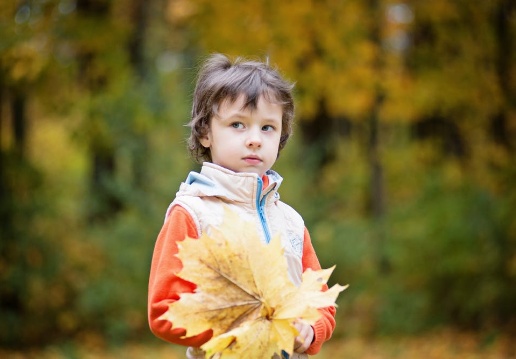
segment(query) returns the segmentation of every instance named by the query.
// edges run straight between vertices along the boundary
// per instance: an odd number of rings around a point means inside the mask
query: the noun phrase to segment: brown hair
[[[203,147],[199,140],[208,134],[211,118],[216,114],[221,103],[226,100],[233,102],[241,95],[245,96],[244,108],[256,109],[260,96],[264,96],[268,101],[280,104],[282,108],[282,129],[278,153],[285,145],[292,132],[292,126],[294,115],[294,103],[291,91],[294,85],[283,79],[277,70],[262,62],[246,60],[239,57],[232,62],[223,54],[212,54],[204,63],[200,70],[194,92],[191,119],[188,125],[191,129],[191,133],[188,139],[188,148],[193,158],[198,162],[211,161],[210,149]]]

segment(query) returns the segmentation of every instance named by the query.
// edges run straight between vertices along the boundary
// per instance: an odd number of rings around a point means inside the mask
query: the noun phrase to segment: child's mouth
[[[249,164],[255,165],[260,163],[262,162],[260,158],[255,156],[244,157],[245,162],[247,162]]]

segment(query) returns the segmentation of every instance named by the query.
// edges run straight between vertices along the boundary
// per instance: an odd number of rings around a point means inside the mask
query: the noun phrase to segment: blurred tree
[[[299,151],[302,155],[304,169],[312,180],[305,186],[303,199],[293,198],[293,203],[300,208],[316,233],[335,233],[334,247],[344,235],[326,230],[349,218],[367,218],[372,230],[364,233],[364,238],[374,239],[368,251],[375,254],[378,269],[385,273],[391,261],[397,262],[391,280],[406,280],[398,274],[411,274],[413,262],[400,263],[394,256],[401,239],[392,236],[390,228],[397,223],[392,215],[412,201],[420,201],[421,209],[408,216],[416,223],[426,207],[437,215],[442,198],[435,196],[432,205],[420,199],[435,185],[425,185],[425,174],[432,173],[444,194],[455,188],[470,188],[454,198],[457,221],[469,221],[470,217],[458,203],[462,201],[498,209],[499,213],[488,225],[487,238],[478,232],[472,240],[485,241],[496,248],[496,261],[483,262],[485,272],[496,274],[499,288],[508,288],[514,279],[515,231],[508,218],[513,215],[515,192],[508,184],[514,181],[514,82],[514,34],[516,26],[513,2],[506,0],[478,3],[439,0],[431,2],[376,0],[366,1],[257,1],[244,3],[229,0],[219,3],[202,0],[191,1],[169,0],[169,17],[172,27],[186,25],[193,36],[191,43],[179,48],[197,45],[202,53],[221,52],[236,55],[267,57],[290,78],[296,80],[297,116],[302,138]],[[475,303],[468,315],[455,315],[464,303],[460,297],[449,298],[454,303],[443,319],[458,324],[478,327],[512,322],[507,303],[515,301],[514,290],[493,294],[487,315],[483,304]],[[436,301],[416,309],[434,314],[439,308],[442,292],[438,285],[419,289]],[[445,280],[451,283],[470,283],[469,288],[476,288],[465,266],[463,273],[448,272]],[[443,281],[442,274],[429,270],[425,278],[435,283]],[[446,241],[453,241],[451,233],[444,233],[437,239],[445,252]],[[474,296],[474,290],[461,285],[464,296]],[[471,198],[482,198],[484,192],[491,200],[477,202]],[[457,235],[464,239],[472,233],[464,231]],[[422,224],[429,230],[436,222]],[[398,295],[384,288],[384,295]],[[489,287],[489,280],[485,279],[481,284]],[[466,255],[473,260],[474,254],[468,251]],[[392,307],[381,309],[388,312]]]
[[[504,292],[491,292],[492,299],[465,315],[466,308],[461,300],[452,299],[446,313],[452,320],[465,326],[478,327],[512,323],[509,302],[516,302],[516,294],[511,283],[515,278],[511,268],[516,254],[516,238],[507,217],[508,211],[514,214],[515,187],[507,186],[509,178],[513,178],[515,162],[514,151],[515,129],[507,124],[515,119],[514,115],[516,87],[511,79],[515,70],[514,41],[507,40],[516,36],[515,9],[513,2],[501,1],[478,4],[440,1],[429,4],[414,2],[414,11],[418,15],[413,31],[414,43],[407,58],[412,77],[419,82],[411,98],[418,114],[414,119],[413,130],[418,139],[432,138],[434,143],[439,143],[442,153],[432,165],[444,165],[453,156],[460,161],[464,177],[463,184],[474,189],[475,196],[487,196],[490,200],[475,202],[487,213],[497,212],[483,232],[467,234],[472,236],[471,241],[480,241],[493,249],[496,260],[488,263],[481,262],[483,272],[492,274],[498,288],[505,288]],[[473,278],[469,270],[460,273],[458,264],[456,272],[449,272],[447,277],[437,276],[442,282],[459,284],[464,294],[476,295],[462,286],[469,282],[469,288],[488,287],[494,284],[492,279],[487,279],[483,282]],[[431,285],[435,293],[434,311],[442,307],[443,292]],[[469,211],[460,208],[456,215],[458,220]],[[471,201],[469,193],[463,200]],[[463,225],[474,225],[470,222],[465,221]],[[485,231],[491,232],[485,238]]]
[[[38,256],[42,248],[38,235],[27,226],[41,211],[37,204],[41,198],[40,193],[42,182],[41,172],[29,157],[28,144],[30,123],[29,112],[29,103],[48,65],[48,57],[45,51],[45,35],[48,30],[48,24],[43,19],[46,9],[44,5],[33,9],[28,2],[15,3],[11,2],[4,3],[0,7],[0,27],[2,34],[0,46],[0,269],[0,312],[3,319],[0,328],[1,342],[7,341],[20,342],[22,324],[17,319],[34,313],[26,299],[31,290],[31,272],[40,265],[34,261],[27,251],[30,243],[35,242],[39,244],[32,247],[32,253]],[[41,36],[35,36],[30,26],[38,31]]]
[[[116,134],[111,131],[109,125],[111,113],[106,112],[103,96],[109,91],[117,73],[113,71],[115,64],[112,57],[121,49],[112,47],[113,44],[121,42],[120,33],[110,20],[111,2],[106,0],[79,0],[76,4],[75,21],[70,29],[75,36],[75,48],[78,65],[78,81],[84,88],[86,96],[90,96],[93,100],[84,124],[84,128],[90,150],[91,160],[91,170],[90,185],[91,197],[90,219],[94,221],[111,217],[123,208],[123,201],[116,193],[114,189],[114,181],[116,170],[115,147],[115,138]]]
[[[128,39],[128,50],[131,66],[135,74],[135,86],[145,86],[149,76],[148,64],[146,62],[145,51],[147,28],[149,9],[153,3],[143,0],[133,0],[130,5],[130,12],[129,21],[134,27]],[[147,182],[146,177],[148,170],[146,165],[148,155],[148,145],[147,132],[136,133],[134,141],[135,145],[133,152],[133,181],[136,188],[143,189]]]
[[[226,1],[221,4],[200,0],[192,2],[171,1],[170,14],[172,26],[179,22],[184,22],[185,13],[190,16],[191,31],[196,35],[197,44],[206,52],[214,51],[237,55],[266,57],[283,72],[296,81],[296,90],[299,125],[304,144],[301,148],[304,168],[313,179],[308,190],[316,199],[320,192],[320,184],[316,179],[323,168],[337,159],[339,142],[347,140],[353,131],[355,137],[363,137],[364,153],[370,168],[370,179],[366,196],[368,200],[364,207],[369,215],[377,222],[381,222],[384,210],[383,173],[379,147],[382,117],[381,107],[384,88],[382,61],[382,25],[384,2],[376,1],[365,2],[357,1],[316,1],[306,0],[275,3],[268,1],[256,1],[243,4],[233,1]],[[381,249],[383,234],[378,226],[378,264],[384,270],[387,266],[387,261]],[[315,212],[324,218],[325,211],[319,210]],[[248,31],[234,31],[244,28]]]
[[[290,185],[282,187],[282,196],[304,214],[323,262],[339,264],[334,280],[352,285],[345,299],[349,326],[367,332],[397,330],[411,331],[442,323],[472,328],[497,328],[514,324],[516,241],[515,139],[516,5],[510,0],[479,2],[435,0],[431,2],[389,0],[347,1],[312,0],[284,1],[130,0],[35,0],[0,2],[0,292],[0,342],[21,345],[77,335],[84,338],[93,332],[111,339],[141,335],[145,328],[145,291],[151,241],[159,227],[172,182],[179,182],[191,165],[184,154],[181,125],[187,122],[192,68],[201,54],[214,51],[267,59],[295,83],[298,131],[277,164]]]
[[[149,231],[154,235],[155,227],[145,223],[145,216],[138,217],[137,213],[151,215],[153,195],[144,192],[148,162],[147,151],[149,131],[163,107],[159,85],[145,60],[146,13],[140,13],[152,4],[136,0],[113,3],[109,1],[45,1],[4,2],[0,6],[0,156],[0,312],[3,319],[0,325],[0,344],[5,345],[35,345],[96,329],[104,334],[110,331],[111,337],[125,336],[129,330],[141,330],[144,325],[145,313],[135,310],[143,307],[149,252],[153,246],[148,245]],[[81,157],[86,153],[92,162],[87,180],[82,178]],[[95,205],[86,212],[92,223],[83,223],[84,208],[77,204],[90,201]],[[112,234],[120,227],[127,227],[128,222],[134,224],[131,233]],[[130,283],[132,289],[122,288],[117,292],[112,285],[115,281]],[[90,191],[83,192],[83,179],[90,183]],[[101,295],[108,287],[117,297]],[[110,273],[112,277],[99,277],[99,270]],[[124,207],[129,213],[115,221]],[[112,318],[102,314],[110,310],[117,314]],[[124,272],[129,257],[135,262]],[[115,266],[108,270],[108,262]]]

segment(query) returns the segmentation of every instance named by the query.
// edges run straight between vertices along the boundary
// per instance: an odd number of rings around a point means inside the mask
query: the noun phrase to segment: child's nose
[[[261,147],[262,140],[261,137],[261,131],[256,129],[250,129],[249,133],[248,131],[248,136],[246,141],[246,145],[249,147]]]

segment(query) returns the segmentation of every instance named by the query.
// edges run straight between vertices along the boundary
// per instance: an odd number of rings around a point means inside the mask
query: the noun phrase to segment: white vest
[[[301,284],[304,231],[304,222],[301,216],[292,208],[279,200],[279,195],[277,191],[282,181],[281,176],[273,171],[268,171],[269,185],[265,188],[260,189],[261,181],[255,173],[237,173],[214,164],[205,161],[200,173],[191,172],[186,181],[182,183],[176,197],[167,210],[167,217],[174,205],[179,205],[186,209],[193,219],[199,236],[203,233],[208,233],[210,227],[218,227],[222,221],[225,206],[239,215],[242,220],[256,223],[256,229],[264,242],[275,236],[280,235],[291,281],[296,285]],[[204,358],[204,352],[197,348],[189,347],[186,354],[188,359]],[[289,359],[299,359],[308,358],[307,354],[300,354],[294,353]],[[265,223],[263,224],[259,211],[259,207],[263,208]],[[275,355],[272,359],[279,359],[280,355]]]
[[[300,285],[302,273],[302,261],[304,233],[304,222],[301,216],[291,207],[279,200],[278,188],[283,179],[275,171],[268,171],[269,185],[260,191],[261,181],[255,173],[237,173],[214,164],[205,161],[200,173],[191,172],[186,181],[182,183],[174,201],[170,205],[167,215],[174,205],[180,205],[189,212],[196,225],[199,237],[202,233],[208,233],[210,227],[218,227],[222,221],[225,206],[239,215],[243,220],[255,223],[257,232],[264,242],[275,236],[280,236],[288,266],[289,277],[295,285]],[[265,222],[263,225],[259,214],[260,200],[262,203]],[[266,237],[268,231],[270,238]]]

